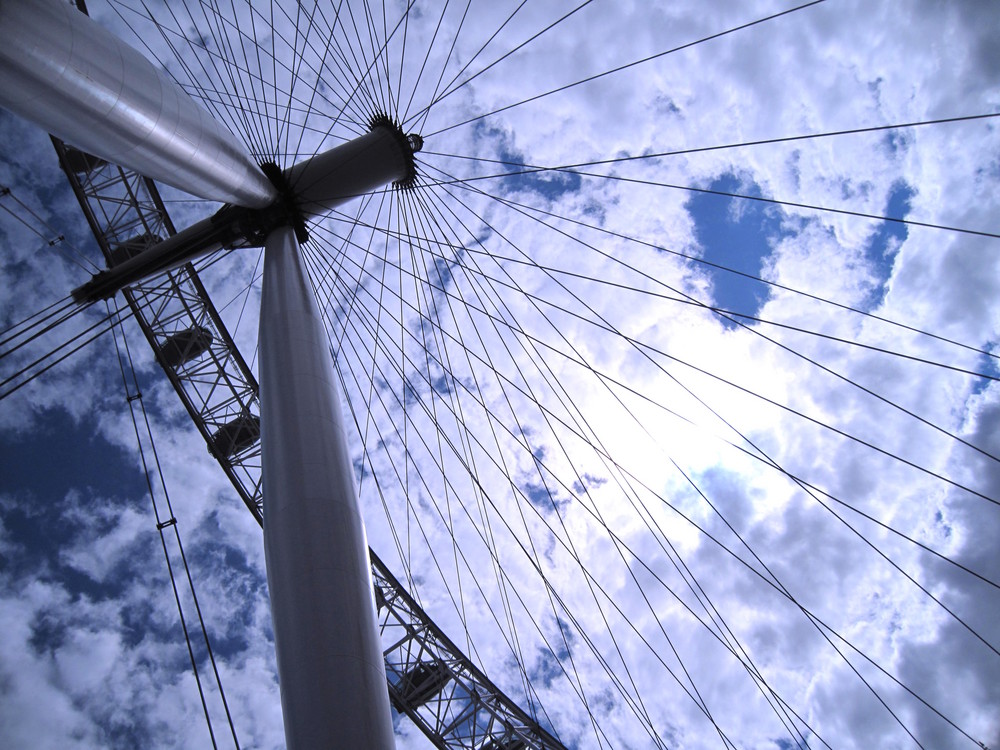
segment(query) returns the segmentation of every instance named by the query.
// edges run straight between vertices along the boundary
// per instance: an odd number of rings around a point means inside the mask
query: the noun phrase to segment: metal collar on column
[[[292,225],[300,244],[308,240],[307,219],[322,216],[343,203],[391,184],[398,189],[410,189],[415,183],[417,173],[414,155],[422,145],[422,138],[415,134],[405,135],[399,125],[388,116],[379,115],[372,118],[368,133],[301,162],[283,171],[275,163],[266,163],[260,166],[277,195],[266,207],[255,209],[227,204],[212,216],[158,243],[113,268],[94,275],[89,282],[73,290],[72,295],[79,302],[91,302],[111,297],[120,289],[149,276],[175,267],[222,247],[261,247],[269,234],[278,227]]]

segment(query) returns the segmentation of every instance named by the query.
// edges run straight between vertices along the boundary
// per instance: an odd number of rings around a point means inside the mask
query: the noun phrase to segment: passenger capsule
[[[199,357],[210,348],[213,341],[212,331],[197,325],[171,334],[160,347],[159,351],[163,361],[168,367],[176,368]]]
[[[406,706],[415,708],[423,705],[429,701],[443,689],[451,677],[451,671],[443,662],[422,663],[422,661],[405,674],[395,687]]]
[[[255,415],[244,413],[217,429],[211,438],[210,453],[226,458],[230,458],[240,452],[249,448],[258,442],[260,438],[260,418]]]

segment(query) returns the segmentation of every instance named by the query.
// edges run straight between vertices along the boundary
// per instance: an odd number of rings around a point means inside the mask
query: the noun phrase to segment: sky
[[[999,142],[996,118],[852,131],[1000,113],[1000,12],[988,1],[823,2],[800,8],[781,2],[468,3],[415,3],[401,24],[403,3],[389,2],[368,20],[360,3],[252,12],[237,2],[222,20],[148,4],[167,30],[162,34],[133,11],[92,0],[89,13],[162,65],[246,142],[254,157],[285,165],[365,131],[366,118],[382,107],[424,137],[415,188],[355,201],[312,226],[304,253],[329,321],[370,544],[445,631],[498,684],[571,748],[1000,747],[1000,473]],[[7,333],[88,279],[100,254],[42,130],[0,110],[0,341],[0,739],[6,748],[203,747],[210,743],[163,553],[184,585],[174,526],[160,542],[149,487],[161,518],[175,517],[241,747],[284,747],[260,530],[224,476],[130,319],[12,392],[22,366],[105,319],[104,307],[83,310],[17,350]],[[199,273],[254,372],[261,251],[248,249],[201,261]],[[233,745],[218,689],[197,640],[194,647],[218,746]],[[218,207],[162,187],[174,223],[183,227]],[[431,746],[407,720],[394,717],[400,749]],[[119,363],[125,340],[136,372],[126,391]],[[139,413],[141,458],[129,405],[146,407],[152,439]],[[180,585],[186,623],[196,629],[190,594]],[[234,116],[239,99],[265,100]],[[370,71],[360,85],[344,71]]]

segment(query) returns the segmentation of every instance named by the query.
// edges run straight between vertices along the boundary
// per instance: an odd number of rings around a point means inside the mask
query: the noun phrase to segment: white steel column
[[[287,744],[289,750],[344,748],[348,750],[394,748],[394,741],[382,651],[377,630],[366,536],[359,510],[329,345],[292,228],[275,229],[266,240],[259,342],[265,551]]]
[[[32,121],[64,141],[84,151],[200,197],[255,208],[265,207],[276,197],[276,191],[239,140],[142,55],[63,0],[1,0],[0,5],[0,105]]]

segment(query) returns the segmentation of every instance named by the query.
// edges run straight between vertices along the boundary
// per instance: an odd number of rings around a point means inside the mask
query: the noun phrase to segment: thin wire
[[[496,460],[496,458],[491,456],[491,460]],[[580,564],[579,562],[579,558],[578,560],[578,564]],[[418,398],[418,402],[419,404],[419,400]],[[425,409],[428,407],[424,407]],[[474,436],[473,437],[475,440]],[[530,540],[530,537],[529,538]],[[585,572],[586,574],[586,571]],[[697,704],[697,701],[696,702]]]
[[[424,121],[430,108],[470,83],[474,80],[517,52],[540,38],[547,33],[590,4],[594,0],[585,0],[583,2],[543,28],[521,43],[512,48],[496,59],[456,86],[450,88],[435,98],[414,116],[424,116]],[[431,136],[472,121],[470,120],[429,134]],[[496,110],[493,114],[501,110]]]
[[[44,241],[48,247],[53,247],[68,260],[82,269],[91,272],[99,270],[98,266],[71,243],[66,241],[65,235],[55,229],[26,204],[17,197],[9,187],[0,186],[0,198],[9,197],[26,213],[49,230],[49,235],[43,233],[4,203],[0,202],[0,207],[12,217],[26,227],[34,234]]]
[[[412,393],[416,398],[416,403],[423,409],[429,413],[429,409],[423,402],[418,393],[412,386],[408,384],[407,387],[408,392]],[[418,475],[418,477],[422,477],[422,472],[421,472],[418,464],[414,463],[414,468]],[[554,589],[551,589],[551,583],[545,584],[548,586],[551,592],[557,597],[554,601],[558,601],[558,595],[554,594]],[[426,438],[422,435],[417,432],[417,436],[422,441]],[[522,547],[522,548],[525,553],[530,555],[529,549]],[[537,562],[533,565],[540,571],[541,569]],[[450,481],[446,474],[443,478],[446,482]],[[396,357],[390,358],[390,362],[396,362]],[[440,516],[444,517],[443,511],[438,510]],[[418,525],[422,526],[418,515],[417,519]],[[478,528],[475,530],[477,534],[481,534],[481,532]],[[404,357],[403,362],[409,361],[408,357]],[[404,383],[408,383],[408,381],[404,375]],[[454,453],[457,449],[452,446],[452,450]],[[476,481],[474,476],[470,476],[474,482]],[[381,336],[375,339],[377,341],[381,340]],[[416,372],[420,372],[420,368],[418,366]],[[384,436],[380,436],[380,440],[384,440]],[[432,452],[429,452],[428,455],[433,456]],[[399,401],[398,396],[394,396],[396,397],[398,403]],[[499,512],[495,507],[495,512]],[[507,523],[502,517],[505,524]],[[399,365],[395,365],[393,366],[399,367]],[[492,456],[490,460],[494,460]],[[403,404],[400,404],[401,409]],[[609,676],[614,676],[609,673]],[[459,455],[457,452],[455,455]],[[465,468],[468,470],[468,467]],[[544,573],[541,574],[544,576]]]
[[[651,353],[676,362],[701,374],[718,381],[824,428],[834,433],[896,460],[908,466],[996,505],[1000,505],[999,501],[954,480],[863,439],[848,433],[796,409],[772,399],[705,369],[684,361],[656,347],[649,345],[623,334],[602,318],[598,321],[574,311],[560,307],[559,309],[571,316],[589,324],[622,337],[628,344],[649,358],[652,363],[657,364],[649,355]],[[570,291],[576,302],[592,313],[597,314],[587,303]],[[525,292],[525,295],[546,305],[552,304],[547,300]],[[576,238],[572,238],[592,250],[597,249]],[[759,335],[764,336],[758,331],[753,331]],[[480,219],[489,226],[481,216]],[[961,438],[954,438],[962,442]]]
[[[576,81],[545,92],[459,122],[425,135],[425,139],[439,134],[498,114],[508,110],[601,78],[641,65],[679,51],[761,24],[824,2],[826,0],[812,0],[812,1],[699,39],[631,62]]]
[[[0,400],[8,397],[52,368],[87,346],[115,327],[115,320],[112,315],[101,319],[87,328],[83,332],[60,344],[34,360],[0,382]],[[2,390],[23,375],[73,344],[77,344],[66,351],[59,357],[33,372],[28,377],[8,388]],[[84,338],[84,334],[94,332],[88,337]],[[116,310],[114,315],[120,314],[122,310]]]
[[[142,398],[137,386],[134,394],[131,390],[126,377],[122,354],[119,348],[116,332],[114,340],[123,386],[131,417],[149,496],[153,505],[154,516],[166,562],[169,577],[187,649],[212,746],[217,749],[218,747],[192,643],[165,539],[164,529],[169,525],[176,523],[173,517],[161,523],[151,479],[151,473],[147,464],[137,420],[134,411],[134,402]],[[133,369],[133,383],[135,373]]]
[[[477,181],[515,177],[542,171],[553,172],[646,186],[740,199],[834,214],[895,223],[904,225],[941,230],[975,236],[1000,239],[1000,233],[991,232],[909,219],[838,208],[712,189],[676,184],[653,180],[627,177],[621,175],[596,173],[559,167],[545,168],[534,167],[526,170],[444,180],[433,183],[440,186],[457,185],[468,186]]]
[[[710,146],[695,147],[593,160],[564,165],[558,169],[573,169],[663,158],[671,156],[686,155],[731,149],[827,138],[855,134],[869,133],[989,119],[1000,117],[1000,113],[985,113],[911,122],[854,128],[791,136],[777,137]],[[517,167],[528,170],[517,174],[549,171],[548,168],[518,162],[474,156],[445,153],[424,149],[421,153],[425,155],[437,155],[452,158]]]

